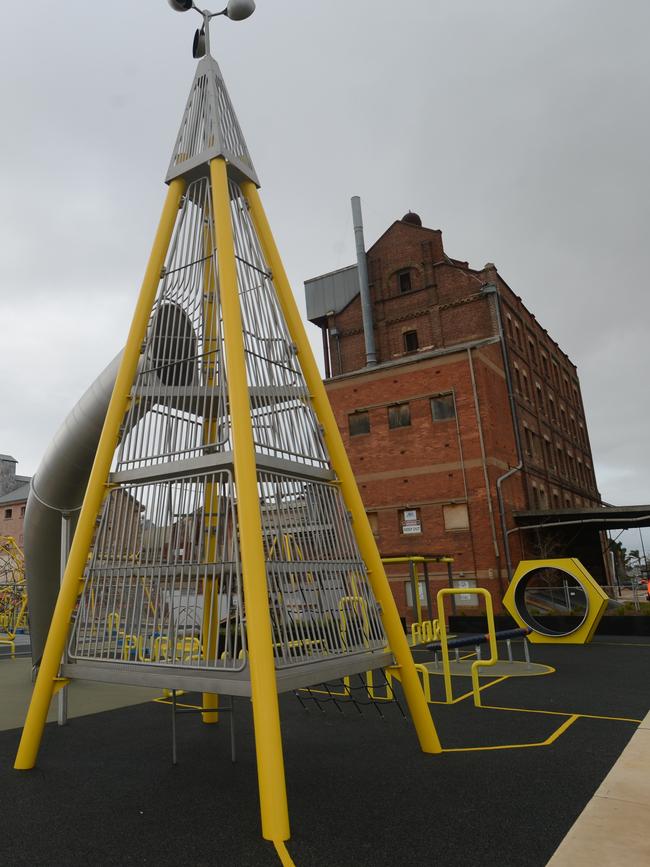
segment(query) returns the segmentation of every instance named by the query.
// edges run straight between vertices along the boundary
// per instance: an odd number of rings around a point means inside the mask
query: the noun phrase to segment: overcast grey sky
[[[355,261],[349,196],[362,196],[368,245],[409,208],[419,212],[426,226],[442,229],[447,253],[479,267],[490,260],[578,366],[600,490],[606,501],[621,504],[650,502],[648,370],[650,366],[649,315],[646,256],[650,204],[648,87],[650,4],[645,0],[543,0],[258,0],[257,14],[242,24],[219,19],[213,29],[214,45],[261,181],[265,204],[296,293],[304,310],[302,280]],[[189,46],[199,16],[174,14],[163,0],[32,1],[3,5],[0,38],[1,153],[0,274],[2,370],[0,451],[14,454],[21,473],[32,474],[50,437],[79,395],[123,344],[164,194],[163,179],[195,67]]]

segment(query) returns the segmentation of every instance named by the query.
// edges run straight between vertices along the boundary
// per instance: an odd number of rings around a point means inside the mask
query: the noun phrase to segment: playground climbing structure
[[[0,645],[9,645],[12,655],[15,651],[15,637],[18,632],[27,628],[27,591],[25,579],[23,552],[12,536],[0,536]]]
[[[219,67],[208,51],[198,65],[167,174],[168,193],[120,365],[68,560],[16,761],[17,769],[34,766],[52,693],[72,678],[131,683],[202,692],[204,722],[218,722],[220,694],[252,697],[263,835],[277,843],[290,837],[277,694],[398,664],[403,692],[423,751],[440,752],[440,745],[356,484],[258,193],[258,180]]]

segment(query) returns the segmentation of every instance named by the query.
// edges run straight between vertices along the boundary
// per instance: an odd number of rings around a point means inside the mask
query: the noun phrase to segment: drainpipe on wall
[[[476,381],[471,347],[467,347],[467,351],[470,373],[479,440],[484,481],[486,491],[488,511],[493,544],[495,555],[497,562],[497,571],[500,577],[500,554],[497,539],[496,528],[491,496],[485,449],[484,439]]]
[[[514,394],[507,347],[504,334],[501,310],[501,300],[496,285],[490,284],[483,287],[483,291],[494,295],[499,339],[501,346],[507,387],[513,425],[513,429],[518,463],[497,479],[496,488],[506,564],[508,583],[512,578],[513,572],[503,495],[502,486],[505,481],[523,469],[523,454],[522,450],[517,409]]]
[[[377,364],[374,336],[372,308],[372,304],[370,296],[362,217],[360,197],[354,196],[351,200],[357,257],[358,273],[365,347],[366,361],[366,366],[373,366]]]

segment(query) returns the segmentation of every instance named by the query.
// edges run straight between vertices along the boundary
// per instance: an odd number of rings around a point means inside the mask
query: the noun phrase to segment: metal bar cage
[[[236,673],[246,668],[246,616],[241,586],[238,529],[237,493],[233,473],[232,439],[210,182],[201,177],[189,185],[181,207],[150,320],[84,582],[68,647],[69,660]],[[230,179],[229,186],[248,387],[266,561],[266,577],[276,668],[283,669],[385,650],[386,638],[339,488],[333,477],[323,437],[276,295],[272,280],[238,183]]]

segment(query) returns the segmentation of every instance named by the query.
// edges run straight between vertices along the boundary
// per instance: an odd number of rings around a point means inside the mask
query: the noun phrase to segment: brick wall
[[[472,579],[492,590],[497,606],[506,571],[496,492],[497,479],[518,463],[514,430],[498,324],[496,293],[485,287],[497,287],[524,456],[524,471],[513,475],[502,485],[507,524],[514,527],[512,512],[537,507],[586,505],[599,503],[577,372],[572,363],[489,263],[480,271],[445,255],[440,232],[397,220],[367,253],[378,367],[366,369],[360,297],[327,321],[333,378],[326,385],[367,510],[371,513],[382,555],[440,554],[454,557],[454,575]],[[409,621],[414,616],[406,601],[407,566],[390,569],[389,579],[401,612]],[[456,417],[436,422],[431,414],[431,397],[442,392],[454,394]],[[391,429],[388,422],[389,405],[395,402],[409,402],[411,425]],[[357,409],[368,413],[371,432],[350,436],[348,415]],[[525,533],[510,535],[512,563],[533,552]],[[417,511],[422,533],[404,534],[400,515],[405,509]],[[450,509],[467,509],[467,526],[449,529]],[[447,583],[446,568],[432,566],[433,590]],[[408,352],[404,334],[416,331],[418,350]],[[565,459],[562,467],[556,460],[558,444]]]

